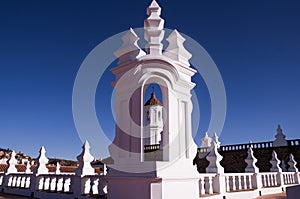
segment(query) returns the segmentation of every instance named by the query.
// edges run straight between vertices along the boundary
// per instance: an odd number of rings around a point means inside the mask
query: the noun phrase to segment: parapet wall
[[[258,160],[256,164],[260,170],[260,172],[266,172],[270,171],[271,166],[270,161],[272,157],[272,151],[275,150],[280,161],[284,160],[288,168],[289,154],[291,153],[293,154],[296,162],[300,162],[300,140],[288,140],[288,146],[280,147],[273,147],[272,142],[252,143],[254,155]],[[244,172],[246,165],[245,160],[247,156],[247,150],[250,144],[239,144],[241,145],[236,145],[220,146],[219,152],[223,157],[221,164],[224,168],[225,172],[231,173]],[[194,160],[194,164],[196,164],[197,168],[200,173],[205,173],[205,170],[209,163],[206,159],[207,153],[205,153],[206,149],[199,148],[196,156]],[[296,166],[300,171],[300,166],[298,163]]]

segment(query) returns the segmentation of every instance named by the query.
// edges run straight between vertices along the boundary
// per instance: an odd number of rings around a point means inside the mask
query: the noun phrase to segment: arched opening
[[[144,94],[144,118],[143,125],[144,123],[143,132],[144,156],[144,161],[154,161],[163,160],[163,153],[162,149],[163,143],[164,122],[163,115],[164,108],[163,103],[163,99],[161,86],[155,82],[145,85]]]

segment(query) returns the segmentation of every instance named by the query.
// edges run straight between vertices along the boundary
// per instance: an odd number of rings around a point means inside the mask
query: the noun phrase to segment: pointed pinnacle
[[[90,145],[88,141],[86,139],[83,146],[84,149],[90,149]]]
[[[153,12],[158,12],[158,16],[159,14],[160,16],[161,8],[158,3],[154,0],[153,0],[147,9],[147,15],[149,15]]]
[[[45,153],[46,151],[44,146],[43,145],[40,149],[40,153]]]
[[[15,157],[16,155],[15,151],[13,150],[11,153],[11,157]]]

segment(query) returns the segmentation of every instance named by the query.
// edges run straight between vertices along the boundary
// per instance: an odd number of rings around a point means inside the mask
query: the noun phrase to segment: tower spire
[[[145,47],[147,51],[148,54],[159,55],[163,54],[162,53],[163,46],[161,42],[163,40],[164,36],[164,20],[160,17],[161,13],[161,9],[157,2],[153,0],[149,7],[147,9],[147,15],[149,16],[144,22],[144,30],[145,28],[144,37],[147,42],[148,42]]]

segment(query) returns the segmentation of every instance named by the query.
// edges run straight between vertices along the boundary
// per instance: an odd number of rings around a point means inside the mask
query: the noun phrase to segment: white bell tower
[[[161,42],[164,38],[164,20],[160,17],[161,9],[157,2],[153,0],[147,10],[148,17],[144,22],[144,36],[147,42],[145,53],[138,45],[139,38],[131,28],[123,38],[123,45],[114,53],[119,60],[117,67],[111,70],[116,78],[114,85],[116,98],[114,106],[116,122],[116,134],[113,142],[109,147],[109,151],[114,164],[110,166],[107,177],[108,183],[108,199],[131,199],[135,198],[152,199],[166,199],[199,198],[199,174],[192,161],[196,155],[197,147],[192,136],[192,110],[191,91],[195,85],[190,78],[197,72],[190,67],[189,60],[192,56],[183,45],[185,40],[176,29],[166,39],[169,44],[165,51]],[[161,91],[163,104],[158,103],[154,93],[150,99],[149,103],[144,104],[146,89],[152,83],[159,84]],[[145,146],[156,144],[160,141],[161,158],[145,161]],[[163,131],[161,139],[157,134]]]
[[[162,132],[163,132],[163,106],[159,100],[156,97],[154,90],[153,91],[150,98],[144,105],[144,133],[144,145],[155,145],[160,144]]]

